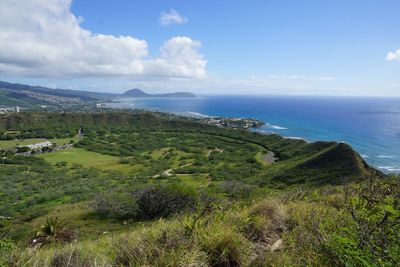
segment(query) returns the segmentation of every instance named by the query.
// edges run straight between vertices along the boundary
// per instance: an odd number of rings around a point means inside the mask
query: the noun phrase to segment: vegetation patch
[[[84,149],[78,148],[74,148],[72,149],[62,150],[55,152],[40,155],[39,157],[44,159],[48,162],[54,165],[63,162],[67,163],[69,167],[79,168],[78,167],[77,165],[81,166],[80,168],[94,168],[102,170],[119,171],[127,173],[135,169],[125,164],[121,164],[121,158],[114,156],[106,155],[99,153],[88,151]]]
[[[201,123],[193,119],[164,114],[136,112],[69,113],[37,113],[15,114],[0,117],[0,134],[4,148],[16,145],[16,140],[58,140],[65,143],[75,139],[73,148],[30,156],[19,155],[8,149],[0,149],[0,265],[23,266],[152,266],[283,266],[396,266],[399,262],[399,212],[400,186],[397,177],[387,177],[369,167],[351,147],[333,142],[306,143],[300,140],[288,140],[276,135],[264,135],[240,129],[229,129]],[[274,156],[274,161],[265,162],[264,155]],[[13,130],[12,138],[7,134]]]

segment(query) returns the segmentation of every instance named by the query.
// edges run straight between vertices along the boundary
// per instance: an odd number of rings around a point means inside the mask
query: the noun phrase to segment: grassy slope
[[[313,185],[336,183],[344,175],[350,177],[367,174],[368,168],[359,156],[348,146],[335,143],[319,142],[310,144],[297,140],[288,140],[274,135],[266,136],[244,131],[233,131],[173,118],[171,119],[152,114],[112,113],[108,114],[19,114],[0,118],[0,130],[8,130],[21,129],[22,123],[25,130],[38,128],[42,133],[44,125],[54,130],[61,126],[76,129],[83,125],[85,129],[93,129],[92,136],[98,139],[92,144],[82,146],[93,151],[77,148],[38,156],[53,164],[64,161],[69,164],[65,167],[58,167],[54,170],[57,174],[52,182],[50,174],[35,174],[34,179],[19,179],[16,189],[35,188],[34,196],[40,198],[37,194],[44,190],[37,186],[41,183],[48,183],[46,190],[52,191],[52,188],[67,188],[68,195],[62,195],[47,202],[40,202],[35,208],[48,210],[48,214],[34,217],[26,220],[15,228],[21,230],[21,237],[32,236],[34,230],[45,221],[46,216],[60,216],[68,221],[68,227],[80,230],[82,240],[100,237],[104,231],[129,231],[140,224],[122,224],[115,221],[103,220],[93,217],[87,206],[87,199],[74,199],[74,191],[82,189],[86,190],[92,196],[102,190],[129,188],[133,184],[137,184],[140,180],[134,180],[126,174],[139,174],[143,171],[150,171],[156,167],[158,161],[168,161],[166,167],[162,165],[156,173],[161,173],[169,168],[185,168],[185,165],[194,163],[198,154],[208,159],[212,153],[216,164],[207,165],[209,169],[204,172],[192,174],[179,174],[169,179],[148,179],[145,183],[167,183],[171,180],[179,180],[188,185],[199,189],[214,190],[221,181],[210,179],[210,173],[215,172],[218,168],[222,171],[233,169],[232,175],[240,169],[234,159],[245,152],[245,162],[260,161],[260,155],[268,150],[273,150],[280,160],[274,164],[258,166],[259,172],[254,178],[264,186],[259,193],[272,192],[269,186],[280,185],[284,188],[288,185],[296,183],[307,183]],[[159,229],[156,223],[136,231],[113,235],[111,239],[106,237],[94,242],[87,241],[62,249],[67,252],[76,249],[90,254],[92,250],[99,261],[115,262],[115,255],[112,246],[128,235],[140,239],[150,239],[159,234],[150,234]],[[184,248],[176,248],[168,253],[178,253],[171,263],[192,261],[207,262],[207,250],[203,250],[205,239],[212,239],[213,230],[222,235],[214,238],[224,238],[223,229],[243,243],[244,248],[249,249],[258,244],[251,244],[243,237],[237,221],[229,222],[230,218],[227,222],[219,221],[212,225],[217,228],[205,228],[209,235],[196,243],[195,251],[201,253],[190,256]],[[144,163],[120,164],[121,156],[113,156],[112,147],[116,146],[116,151],[128,144],[136,146],[135,151],[142,157],[149,156],[148,160]],[[54,249],[34,255],[39,265],[54,257]],[[74,164],[79,164],[86,168],[97,168],[103,173],[79,174],[79,170],[72,168]],[[164,223],[168,229],[183,229],[184,217]],[[244,216],[238,221],[245,221],[250,210],[242,207],[242,213],[233,209],[231,216],[236,213]],[[126,137],[122,140],[118,135],[112,136],[108,131],[118,128]],[[195,149],[187,152],[176,149],[172,152],[168,152],[174,145]],[[31,199],[31,194],[18,198],[19,203],[28,203]],[[145,262],[141,262],[139,258],[144,256],[139,254],[138,263],[154,264],[153,259],[142,258]],[[104,171],[119,171],[108,178]],[[103,257],[98,254],[101,249],[108,251]],[[96,152],[101,145],[105,147],[102,153]],[[240,255],[240,261],[245,261],[246,254]],[[34,173],[26,171],[24,175],[29,177]],[[73,191],[66,187],[70,184],[74,184]],[[50,175],[45,180],[41,179],[42,175]],[[140,145],[145,145],[142,153]],[[146,242],[144,249],[149,249]],[[127,159],[134,157],[128,154]]]
[[[8,106],[8,107],[12,106],[29,107],[34,104],[36,104],[41,103],[35,100],[25,96],[21,97],[16,97],[15,93],[14,96],[11,92],[3,90],[2,91],[0,87],[0,105]]]
[[[198,214],[182,215],[137,225],[122,232],[104,233],[95,240],[88,240],[61,246],[52,246],[34,251],[30,250],[14,251],[19,260],[18,265],[41,266],[69,266],[90,266],[94,264],[101,266],[398,266],[400,244],[393,231],[399,230],[400,223],[395,223],[396,217],[391,217],[388,222],[394,224],[388,228],[378,226],[379,230],[386,231],[383,238],[388,249],[381,255],[372,254],[369,247],[363,246],[356,248],[359,241],[359,228],[346,208],[346,199],[343,192],[359,188],[356,186],[345,189],[341,187],[324,187],[314,190],[290,190],[247,202],[237,203],[224,208],[223,211],[217,209],[196,220]],[[375,211],[363,219],[371,220],[372,225],[379,221],[385,208],[399,213],[399,207],[395,210],[393,196],[400,192],[399,182],[394,180],[380,188],[391,188],[391,192],[381,203],[386,203],[384,208],[374,205]],[[357,195],[352,195],[351,201],[358,202]],[[362,207],[357,211],[366,214]],[[190,228],[195,219],[196,227]],[[381,234],[376,233],[376,239]],[[369,240],[375,244],[376,240]],[[378,240],[378,247],[382,245]],[[374,192],[375,196],[381,193]]]
[[[270,181],[279,184],[297,184],[306,183],[319,185],[328,184],[339,184],[347,181],[343,179],[355,180],[365,176],[372,170],[365,162],[349,145],[341,143],[342,144],[333,143],[317,151],[313,151],[302,156],[296,157],[283,161],[281,161],[271,166],[269,175],[266,176],[272,180]]]
[[[68,163],[70,167],[75,164],[80,165],[85,168],[96,168],[102,170],[116,171],[120,171],[124,173],[128,173],[134,170],[130,165],[124,164],[120,164],[120,157],[111,156],[89,151],[79,148],[74,148],[72,149],[61,150],[56,152],[43,154],[39,155],[39,158],[42,158],[52,164],[55,164],[60,162],[64,162]]]

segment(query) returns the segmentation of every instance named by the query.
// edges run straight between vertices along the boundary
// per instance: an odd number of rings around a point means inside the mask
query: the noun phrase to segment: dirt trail
[[[215,151],[221,153],[225,152],[221,149],[217,148],[213,149],[208,150],[207,155],[206,153],[206,157],[209,157],[212,152]]]
[[[269,165],[270,164],[274,163],[274,162],[279,159],[275,157],[275,153],[271,151],[269,151],[264,155],[262,156],[262,160]]]

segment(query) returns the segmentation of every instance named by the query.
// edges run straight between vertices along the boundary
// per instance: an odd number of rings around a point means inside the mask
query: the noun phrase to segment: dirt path
[[[208,150],[207,155],[206,153],[206,157],[209,157],[212,152],[215,151],[220,152],[218,153],[223,153],[223,150],[218,148],[214,148],[216,149],[212,149]]]
[[[275,157],[275,153],[271,151],[269,151],[261,157],[263,161],[269,165],[273,163],[277,160],[279,159]]]
[[[162,175],[165,176],[169,177],[173,175],[172,174],[173,169],[169,169],[165,171],[164,171]]]
[[[159,174],[154,175],[153,178],[157,178],[161,176],[164,176],[169,177],[173,175],[173,173],[172,173],[176,168],[171,168],[169,169],[168,169],[163,172],[162,173],[161,175]],[[184,165],[177,167],[177,168],[184,167],[190,166],[192,164],[190,163]]]

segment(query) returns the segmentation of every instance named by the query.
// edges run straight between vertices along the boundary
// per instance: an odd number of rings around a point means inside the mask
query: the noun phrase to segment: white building
[[[33,144],[17,146],[17,148],[28,147],[30,149],[37,149],[45,147],[49,147],[53,145],[52,144],[50,141],[44,141],[46,142],[42,142]]]

